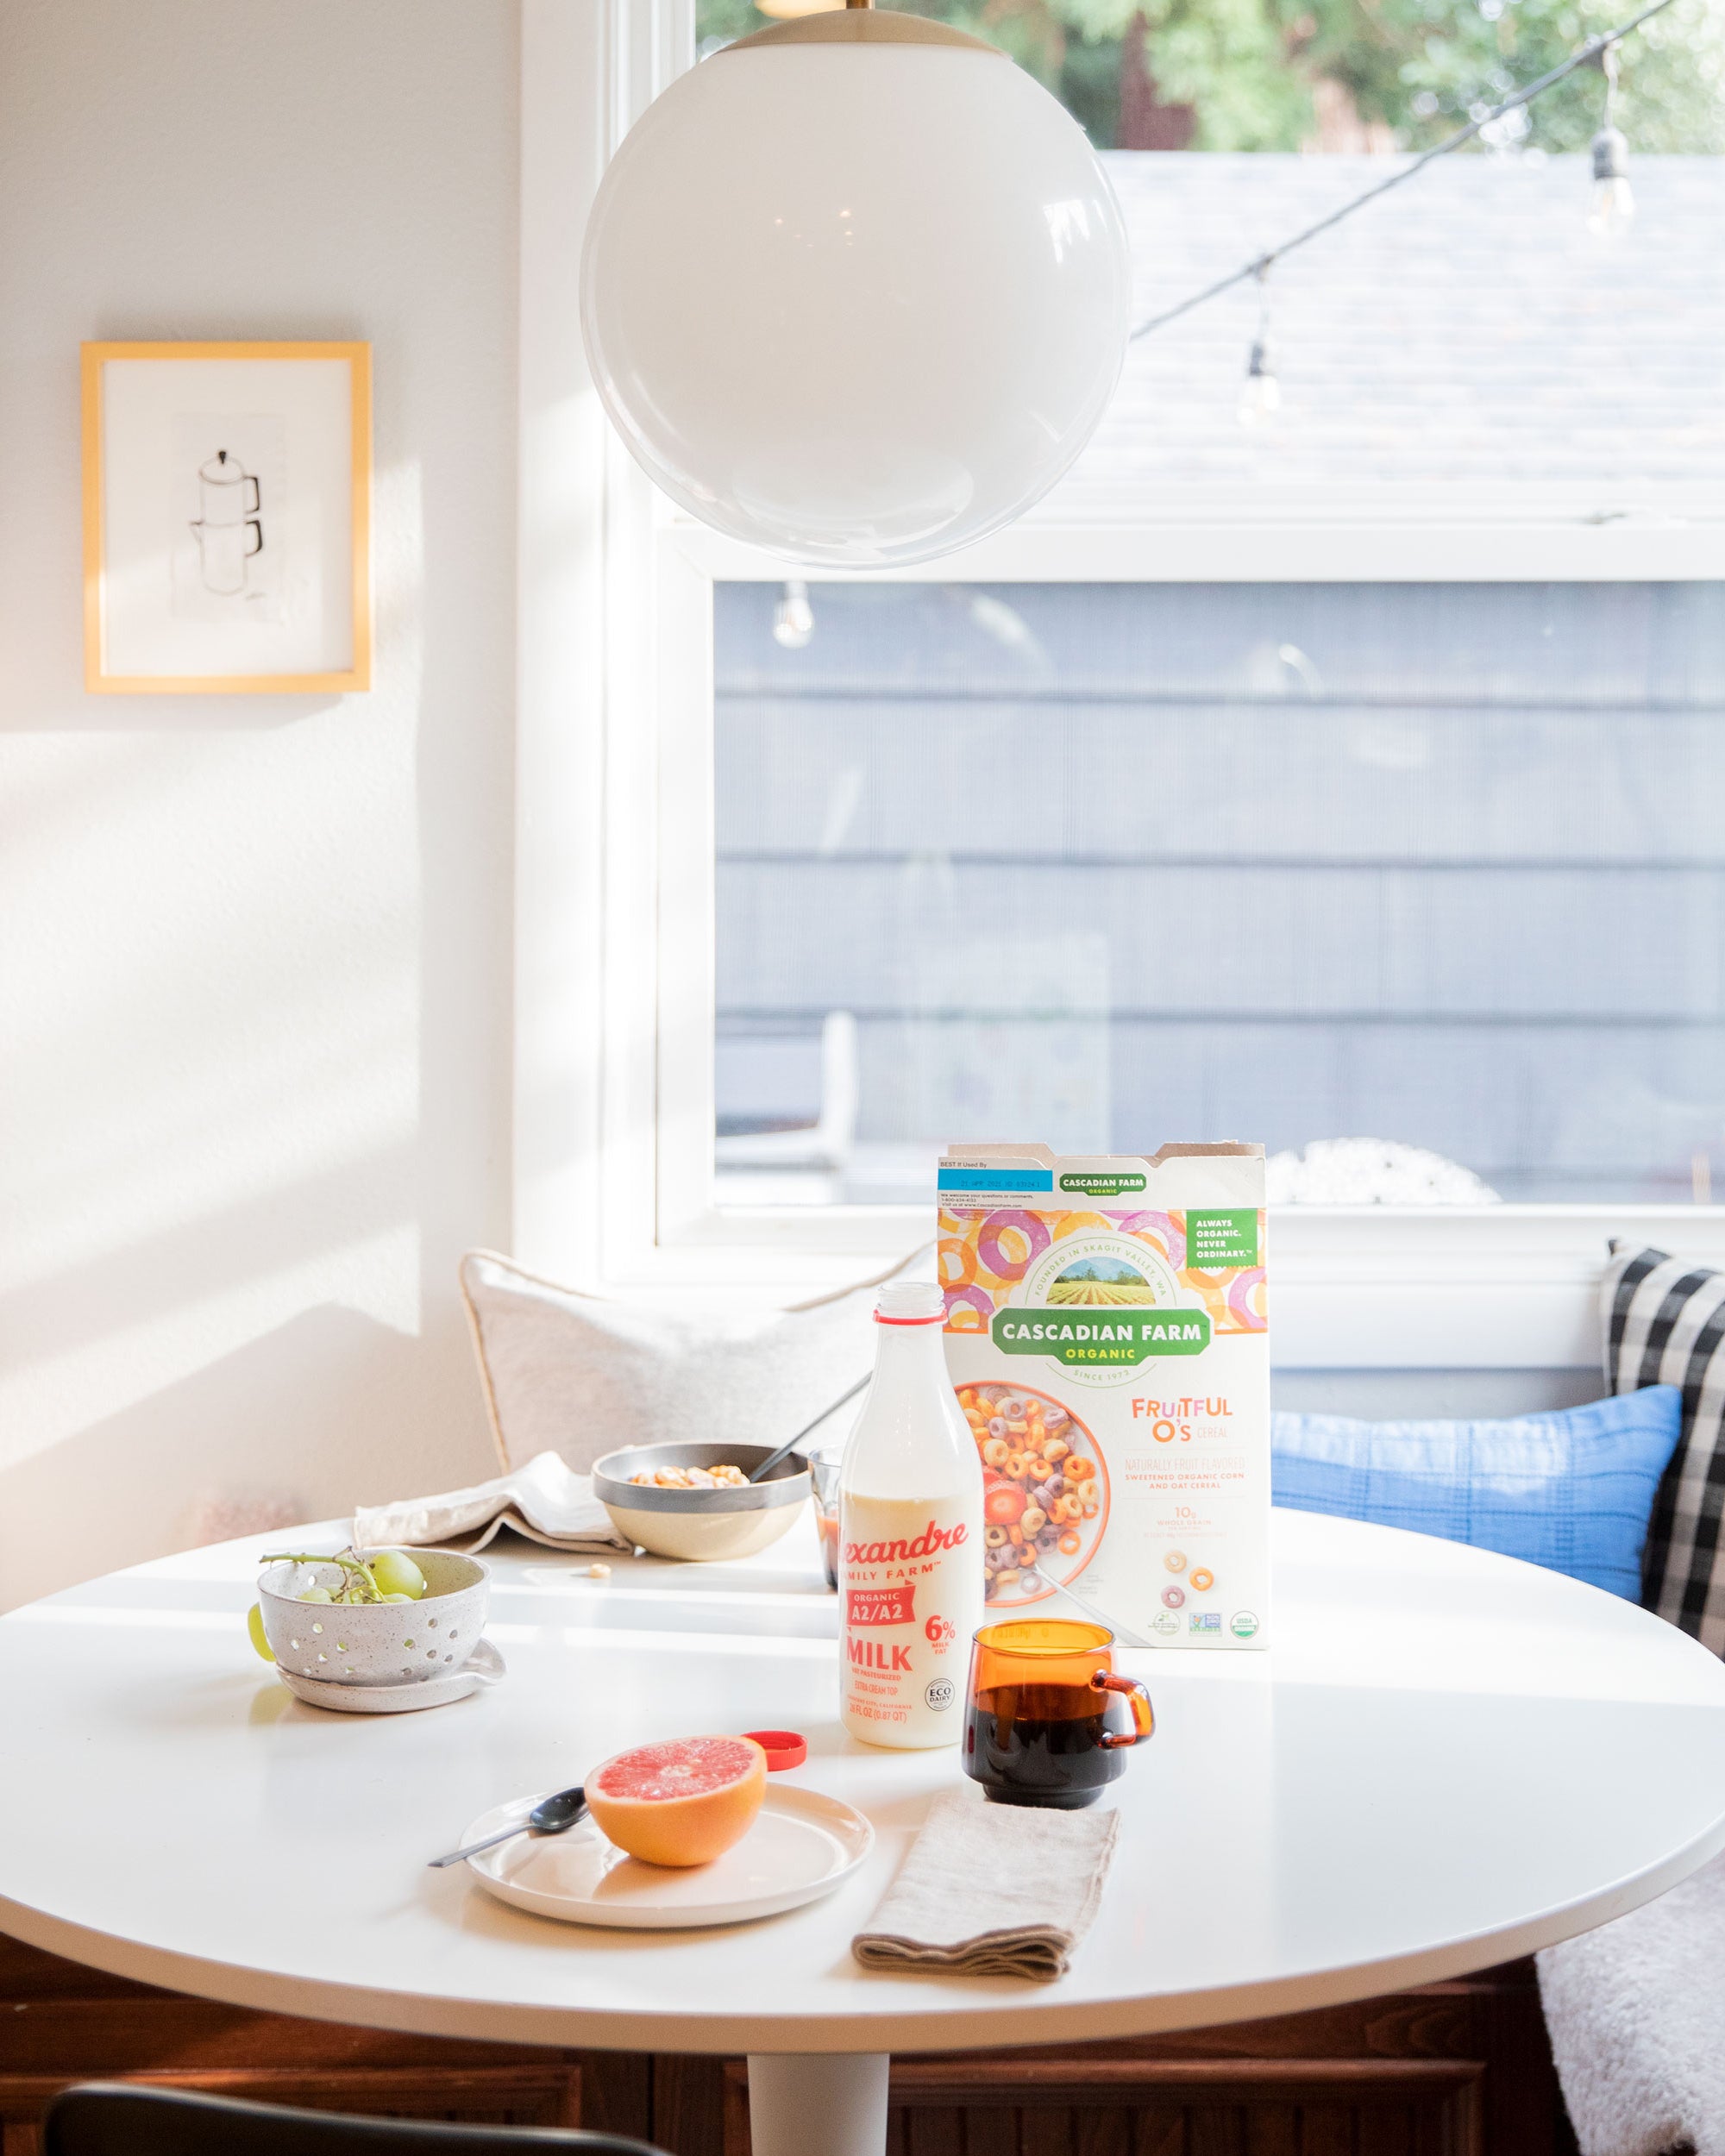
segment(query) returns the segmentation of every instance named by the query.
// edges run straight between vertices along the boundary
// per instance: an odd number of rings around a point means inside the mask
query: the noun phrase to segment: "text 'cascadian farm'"
[[[1206,1341],[1208,1329],[1202,1317],[1088,1323],[1063,1319],[1046,1322],[1006,1319],[996,1327],[1000,1338],[1043,1342],[1072,1342]]]

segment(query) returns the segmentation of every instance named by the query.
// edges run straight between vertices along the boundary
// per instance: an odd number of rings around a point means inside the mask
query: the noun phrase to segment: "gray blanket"
[[[1725,2156],[1725,1857],[1720,1857],[1660,1898],[1609,1924],[1543,1952],[1537,1957],[1541,1994],[1555,2061],[1583,2156],[1666,2156],[1666,2152],[1691,2147],[1697,2156]]]

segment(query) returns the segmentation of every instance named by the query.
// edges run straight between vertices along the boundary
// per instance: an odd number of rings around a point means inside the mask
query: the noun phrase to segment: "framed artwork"
[[[83,346],[85,686],[97,693],[307,693],[369,689],[372,654],[370,348],[366,343],[105,342]]]

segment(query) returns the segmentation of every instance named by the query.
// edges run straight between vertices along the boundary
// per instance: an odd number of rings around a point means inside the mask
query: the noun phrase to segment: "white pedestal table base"
[[[750,2054],[748,2062],[752,2156],[882,2156],[886,2140],[889,2059],[887,2054]]]

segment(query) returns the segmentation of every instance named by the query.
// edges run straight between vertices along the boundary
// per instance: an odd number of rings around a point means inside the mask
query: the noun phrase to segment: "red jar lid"
[[[761,1745],[766,1754],[768,1771],[780,1771],[797,1767],[805,1763],[807,1756],[806,1739],[797,1732],[781,1730],[757,1730],[743,1733]]]

